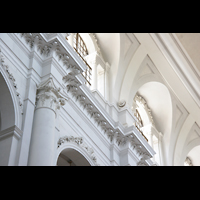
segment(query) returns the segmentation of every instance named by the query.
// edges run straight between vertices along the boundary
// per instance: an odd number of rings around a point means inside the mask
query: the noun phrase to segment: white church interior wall
[[[98,58],[104,69],[102,79],[104,83],[103,88],[98,91],[93,90],[93,94],[100,103],[105,111],[111,119],[112,123],[127,127],[131,127],[135,119],[131,110],[134,96],[137,92],[144,96],[152,110],[157,130],[162,132],[163,136],[159,136],[160,142],[157,148],[161,153],[161,165],[177,165],[181,164],[189,152],[196,146],[198,146],[198,134],[191,132],[191,128],[196,121],[197,127],[199,123],[197,116],[195,104],[192,104],[193,100],[176,74],[172,69],[168,61],[161,52],[156,45],[152,35],[135,33],[136,34],[116,34],[110,35],[96,33],[92,35],[86,34],[81,35],[87,42],[90,53],[99,52],[100,57]],[[63,88],[65,83],[61,81],[63,76],[67,75],[66,67],[58,56],[52,52],[47,56],[41,53],[37,46],[31,47],[31,40],[27,46],[27,43],[20,34],[2,33],[0,40],[0,46],[10,71],[16,80],[17,90],[24,105],[23,109],[24,115],[17,113],[17,123],[21,132],[13,132],[15,136],[8,141],[10,146],[5,147],[6,142],[1,147],[7,149],[8,154],[16,149],[16,153],[11,153],[15,156],[9,161],[4,157],[5,162],[12,164],[27,163],[28,155],[23,153],[29,148],[32,122],[28,121],[28,111],[34,115],[35,92],[37,85],[42,81],[50,77],[54,79],[56,86]],[[71,99],[66,104],[57,114],[55,131],[56,135],[56,141],[65,136],[82,137],[87,145],[93,148],[100,165],[121,165],[119,164],[135,165],[138,161],[134,153],[127,149],[126,160],[120,153],[124,147],[110,141],[101,128],[95,125],[96,121],[81,108],[82,105],[70,96]],[[60,34],[42,34],[43,38],[59,37],[61,42],[69,48]],[[14,94],[14,88],[12,98],[14,102],[15,113],[20,110],[19,102]],[[160,99],[166,100],[166,104],[160,104],[161,113],[158,112],[151,102],[158,104]],[[119,107],[118,104],[121,100],[125,101],[124,107]],[[154,87],[156,92],[151,95],[147,92]],[[1,110],[1,123],[4,121]],[[109,63],[109,68],[105,67],[107,62]]]

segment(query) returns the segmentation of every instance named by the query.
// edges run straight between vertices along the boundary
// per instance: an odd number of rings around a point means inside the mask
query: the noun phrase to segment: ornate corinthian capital
[[[67,98],[67,97],[62,94],[61,95],[60,88],[56,88],[55,84],[54,83],[52,78],[49,78],[49,79],[45,81],[40,84],[37,91],[36,102],[36,109],[43,107],[47,107],[50,108],[56,112],[56,111],[60,109],[60,106],[64,106],[66,102]]]

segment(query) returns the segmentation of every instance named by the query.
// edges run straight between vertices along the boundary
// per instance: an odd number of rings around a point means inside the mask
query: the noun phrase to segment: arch
[[[162,162],[167,162],[163,158],[164,155],[164,158],[168,159],[169,152],[170,138],[171,138],[172,122],[173,111],[172,98],[170,91],[167,87],[166,85],[161,82],[160,78],[154,75],[146,75],[143,77],[138,81],[136,83],[132,88],[132,90],[129,95],[129,100],[131,105],[133,102],[134,97],[136,93],[144,98],[147,103],[148,106],[151,110],[151,112],[155,126],[158,132],[161,132],[163,136],[162,135],[163,139],[161,143],[160,143]],[[147,122],[144,124],[148,124],[149,120],[146,116]],[[143,114],[143,119],[145,119]]]
[[[18,104],[17,106],[18,100],[16,103],[16,97],[14,93],[15,93],[13,86],[11,85],[11,81],[7,80],[8,79],[2,71],[3,71],[1,65],[0,68],[0,165],[16,165],[17,160],[16,159],[18,152],[18,142],[21,137],[22,133],[20,129],[19,130],[20,124],[20,116],[18,116],[22,113],[17,109]]]
[[[1,121],[2,127],[0,124],[0,131],[9,127],[15,125],[20,129],[21,129],[22,123],[22,109],[19,104],[21,103],[19,99],[19,94],[17,94],[16,88],[13,86],[17,84],[11,79],[14,77],[10,77],[10,75],[12,76],[7,65],[3,64],[1,59],[0,66],[0,81],[1,79],[0,88],[0,94],[3,95],[0,99],[3,98],[1,103],[6,107],[2,106],[2,108],[4,111],[5,115],[3,116],[3,113],[1,113]],[[3,61],[4,63],[4,58],[1,54],[2,59],[3,57]],[[5,117],[7,118],[3,119],[3,117]],[[9,104],[10,106],[7,105]]]
[[[168,89],[163,83],[156,81],[151,76],[151,80],[147,78],[145,82],[141,81],[138,85],[135,85],[133,89],[130,93],[129,98],[130,104],[128,105],[132,104],[135,94],[137,93],[142,96],[146,100],[149,107],[151,109],[155,124],[158,130],[159,131],[164,133],[166,132],[170,132],[171,128],[172,108],[171,94],[170,93]],[[165,129],[168,128],[167,130]]]
[[[119,95],[119,99],[126,99],[128,100],[130,96],[130,91],[133,92],[133,88],[135,84],[134,84],[137,78],[137,76],[139,72],[141,69],[141,65],[144,61],[147,55],[147,53],[144,47],[142,46],[140,46],[135,53],[132,58],[128,66],[127,67],[126,71],[123,78],[122,79]],[[133,100],[131,98],[131,101],[128,101],[129,103]],[[137,91],[135,91],[134,95],[135,95]],[[128,104],[130,105],[132,104]]]
[[[79,33],[83,40],[84,40],[85,44],[87,47],[88,53],[91,54],[95,52],[96,51],[98,52],[99,51],[97,43],[95,41],[94,35],[91,34],[93,33],[87,34],[89,33]]]
[[[1,118],[0,123],[1,121],[0,127],[0,131],[4,130],[10,127],[15,125],[16,119],[16,112],[15,107],[13,101],[12,95],[9,88],[9,85],[5,79],[1,71],[0,72],[0,116]]]
[[[79,146],[75,144],[71,143],[65,143],[57,149],[56,157],[55,158],[54,165],[57,165],[57,162],[61,153],[65,153],[63,154],[75,163],[75,165],[81,166],[83,163],[83,166],[95,166],[96,164],[94,162],[85,150]],[[74,155],[77,157],[73,158],[73,156]]]
[[[180,165],[181,165],[181,157],[184,147],[186,143],[187,138],[189,133],[191,133],[191,131],[194,125],[194,120],[191,114],[189,114],[181,128],[181,129],[178,136],[174,151],[174,158],[173,163],[175,166]]]
[[[149,107],[150,108],[157,131],[162,133],[162,141],[160,142],[161,146],[161,156],[163,165],[165,161],[165,158],[168,159],[170,141],[172,132],[173,118],[172,120],[173,114],[173,105],[172,94],[170,90],[167,86],[165,82],[150,56],[148,55],[146,50],[145,50],[144,46],[140,46],[135,53],[128,67],[121,86],[120,99],[125,99],[127,103],[126,106],[130,109],[133,103],[133,100],[136,94],[141,95],[146,100]]]
[[[145,126],[149,126],[147,125],[152,124],[154,123],[151,115],[151,110],[148,106],[146,101],[143,97],[139,96],[136,94],[134,98],[133,105],[134,106],[132,108],[134,113],[136,108],[137,111],[135,112],[140,112],[139,113],[142,119],[142,125]]]
[[[180,161],[180,165],[183,165],[186,158],[189,152],[191,151],[196,147],[200,145],[200,138],[198,138],[193,140],[184,148],[184,149],[182,153]]]
[[[67,148],[63,150],[59,155],[57,162],[57,166],[70,166],[68,165],[73,166],[91,166],[89,162],[87,160],[81,153],[76,150],[72,148]]]
[[[166,87],[163,83],[163,82],[160,77],[156,76],[158,75],[151,74],[150,75],[146,75],[142,77],[137,81],[135,82],[134,80],[131,86],[131,88],[128,94],[127,99],[127,103],[128,105],[132,105],[132,102],[134,97],[139,89],[140,88],[145,84],[153,82],[156,82],[162,84]]]
[[[98,38],[98,46],[101,47],[101,54],[104,59],[111,65],[112,73],[112,74],[116,74],[118,70],[118,66],[120,53],[122,53],[120,47],[120,33],[96,33],[95,36],[97,40]]]
[[[178,103],[178,100],[177,100],[175,95],[173,95],[172,98],[172,108],[173,112],[172,119],[172,124],[171,133],[169,150],[168,161],[168,165],[177,165],[177,160],[179,163],[180,159],[179,157],[180,153],[178,153],[179,151],[182,152],[182,149],[184,145],[185,137],[189,133],[189,129],[187,128],[191,128],[191,123],[190,125],[187,121],[187,126],[185,126],[185,123],[187,119],[189,114],[186,109],[185,109],[181,103]],[[183,129],[181,128],[184,127]],[[181,150],[180,148],[181,146]]]

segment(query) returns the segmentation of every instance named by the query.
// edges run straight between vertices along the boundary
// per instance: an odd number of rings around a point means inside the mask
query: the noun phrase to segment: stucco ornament
[[[82,137],[66,136],[59,138],[59,139],[57,143],[57,148],[58,148],[63,144],[66,142],[73,143],[79,146],[87,152],[87,153],[93,161],[94,161],[95,165],[100,165],[97,163],[97,159],[94,153],[94,150],[92,148],[88,147],[88,145],[84,142]]]
[[[68,98],[62,94],[61,93],[61,89],[56,87],[53,81],[53,78],[50,77],[49,79],[41,83],[38,87],[36,99],[36,108],[44,107],[48,107],[54,110],[55,112],[60,109],[60,106],[64,106],[66,102],[67,99],[68,101]]]
[[[12,83],[13,86],[15,90],[16,95],[18,99],[18,102],[20,109],[21,114],[23,114],[23,105],[20,94],[19,93],[17,90],[18,89],[15,77],[13,75],[10,70],[8,65],[6,64],[5,59],[5,58],[2,53],[1,48],[0,51],[0,65],[2,66],[2,70],[3,68],[6,72],[8,76],[8,77]]]
[[[125,106],[126,105],[126,101],[124,100],[120,100],[117,105],[119,106],[117,107],[121,107],[120,108]]]

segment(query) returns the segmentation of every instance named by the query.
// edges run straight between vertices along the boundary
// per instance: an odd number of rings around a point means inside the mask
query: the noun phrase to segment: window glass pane
[[[88,64],[84,59],[85,56],[88,55],[87,47],[86,46],[83,40],[79,34],[77,32],[74,36],[73,41],[73,46],[76,50],[79,55],[83,60],[86,64],[88,66]],[[88,83],[86,83],[90,85],[91,77],[91,69],[89,69],[89,66],[88,69],[84,72],[82,74],[85,78]]]

